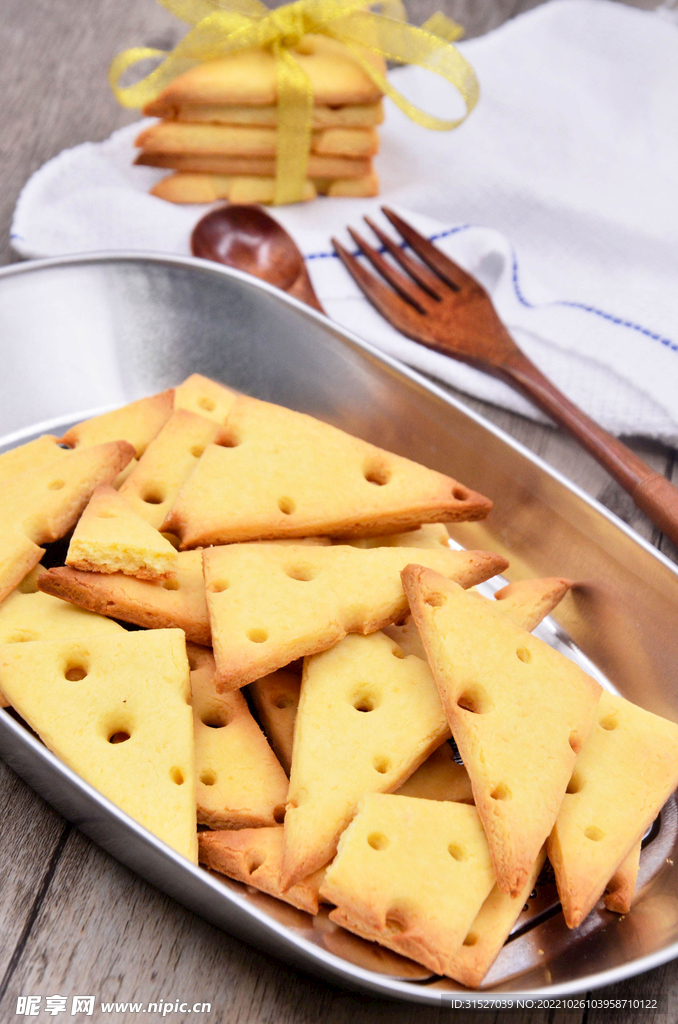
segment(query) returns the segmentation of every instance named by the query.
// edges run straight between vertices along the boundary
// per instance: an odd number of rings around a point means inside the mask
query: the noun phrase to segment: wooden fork
[[[382,211],[420,260],[412,257],[369,218],[364,219],[385,249],[403,269],[403,274],[354,230],[348,229],[353,240],[383,280],[370,273],[336,239],[332,239],[335,251],[373,306],[400,332],[430,348],[468,363],[503,380],[524,394],[555,421],[571,433],[632,497],[635,503],[674,543],[678,545],[678,492],[666,478],[656,472],[619,440],[608,433],[557,389],[517,346],[500,320],[488,294],[480,283],[390,209],[384,207]]]

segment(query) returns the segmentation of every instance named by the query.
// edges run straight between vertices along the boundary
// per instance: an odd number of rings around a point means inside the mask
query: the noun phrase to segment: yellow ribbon
[[[109,67],[109,83],[121,106],[140,108],[156,98],[171,81],[198,64],[250,48],[266,48],[276,56],[278,99],[275,204],[292,203],[301,198],[307,170],[311,136],[313,97],[310,81],[294,56],[294,49],[307,33],[323,34],[342,42],[375,85],[415,122],[430,129],[449,130],[458,126],[469,114],[478,100],[478,83],[472,67],[451,43],[463,33],[460,27],[440,13],[433,15],[420,29],[407,23],[401,0],[297,0],[271,11],[259,0],[159,0],[162,5],[193,27],[171,52],[141,47],[131,48],[117,55]],[[438,118],[416,107],[394,88],[390,81],[366,58],[365,49],[398,64],[414,64],[438,74],[455,86],[467,107],[463,116],[452,120]],[[123,88],[118,84],[126,69],[147,58],[164,58],[157,68],[135,84]],[[380,14],[368,9],[379,5]]]

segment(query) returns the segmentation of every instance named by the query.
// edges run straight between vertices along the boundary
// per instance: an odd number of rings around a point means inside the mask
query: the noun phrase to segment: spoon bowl
[[[258,206],[233,204],[221,207],[209,213],[198,222],[191,235],[191,251],[194,256],[224,264],[262,279],[324,313],[323,309],[313,289],[302,254],[291,237],[279,223]]]

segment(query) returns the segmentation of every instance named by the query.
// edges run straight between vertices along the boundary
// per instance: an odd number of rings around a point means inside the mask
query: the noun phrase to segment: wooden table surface
[[[212,1012],[197,1019],[232,1024],[304,1024],[321,1020],[327,1024],[431,1024],[447,1012],[368,999],[316,981],[232,939],[169,900],[112,859],[56,814],[4,765],[0,766],[0,1021],[14,1020],[18,995],[69,995],[68,1011],[51,1019],[129,1021],[137,1015],[70,1016],[70,997],[79,994],[114,1000],[182,999],[212,1003]],[[105,69],[113,53],[132,44],[166,48],[180,36],[183,26],[152,0],[3,0],[0,10],[3,47],[0,75],[2,122],[0,173],[0,263],[14,260],[8,241],[9,220],[20,188],[32,171],[61,150],[87,140],[100,140],[138,115],[118,108],[105,83]],[[677,555],[598,465],[560,432],[472,400],[464,399],[603,502],[673,558]],[[476,35],[535,5],[536,0],[409,0],[410,15],[416,22],[441,7]],[[608,990],[607,994],[641,997],[669,996],[669,1016],[648,1014],[643,1019],[678,1020],[678,961]],[[647,461],[678,484],[677,453],[652,442],[630,442]],[[602,1024],[609,1016],[598,1010],[559,1014],[556,1019],[579,1024]],[[511,1013],[513,1020],[539,1023],[554,1020],[553,1012]],[[496,1019],[497,1013],[460,1013],[463,1021]],[[624,1024],[638,1015],[619,1010],[608,1018]],[[165,1019],[175,1022],[192,1019],[174,1012]],[[657,7],[655,0],[639,0],[638,6]]]

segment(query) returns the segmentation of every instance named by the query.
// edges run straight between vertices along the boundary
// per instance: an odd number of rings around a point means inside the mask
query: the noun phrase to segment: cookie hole
[[[451,843],[448,847],[448,852],[455,861],[461,862],[466,860],[467,856],[466,852],[462,846],[457,843]]]
[[[431,593],[426,597],[425,602],[428,606],[433,607],[441,607],[445,602],[445,596],[440,593]]]
[[[363,474],[366,481],[377,486],[384,486],[391,480],[391,471],[386,465],[374,462],[368,462],[363,469]]]
[[[392,907],[386,912],[385,923],[386,929],[392,933],[402,933],[406,931],[408,926],[408,914],[403,908],[397,907]]]
[[[288,577],[295,580],[302,581],[310,581],[314,579],[316,574],[316,571],[314,567],[307,565],[298,565],[286,568],[285,571]]]
[[[569,794],[575,794],[581,791],[583,784],[583,780],[578,774],[574,773],[571,778],[568,784],[566,791]]]
[[[248,631],[246,635],[249,640],[254,643],[262,643],[266,641],[269,635],[267,630],[262,628],[255,628]]]
[[[464,692],[457,700],[457,706],[462,710],[475,714],[483,714],[489,712],[491,708],[491,702],[488,696],[483,689],[479,687],[475,687]]]
[[[216,774],[211,770],[208,769],[201,772],[199,778],[201,783],[206,786],[213,786],[216,782]]]
[[[185,778],[183,771],[177,767],[173,767],[170,771],[170,777],[173,783],[177,785],[183,785]]]
[[[68,444],[62,441],[58,441],[56,447],[66,450],[71,450],[76,447],[76,444]]]
[[[465,501],[468,499],[470,491],[466,488],[458,484],[453,487],[452,494],[454,499],[461,501]]]
[[[125,730],[115,730],[109,734],[108,739],[109,744],[117,744],[125,742],[130,739],[130,733]]]
[[[215,402],[209,397],[204,396],[199,398],[197,403],[199,407],[208,412],[214,411],[215,407]]]
[[[142,501],[149,504],[161,504],[165,499],[164,493],[158,485],[149,485],[141,495]]]
[[[278,501],[278,507],[281,512],[286,515],[290,515],[295,511],[296,505],[292,499],[288,497],[281,497]]]
[[[284,823],[285,816],[286,810],[285,805],[279,805],[274,808],[273,814],[273,818],[276,823],[280,825]]]
[[[532,661],[532,657],[531,651],[524,647],[519,647],[516,652],[517,657],[521,662],[528,663]]]
[[[220,593],[228,589],[230,585],[228,581],[222,579],[222,580],[215,581],[210,583],[208,589],[212,593]]]
[[[605,716],[601,718],[599,723],[602,728],[607,731],[611,731],[617,728],[618,722],[614,715],[610,714]]]
[[[238,447],[240,443],[240,438],[231,432],[230,434],[224,435],[218,440],[215,442],[218,446],[226,448],[233,448]]]
[[[226,727],[229,723],[228,716],[222,712],[214,712],[201,718],[202,723],[206,726],[213,729],[220,729]]]
[[[84,664],[77,662],[73,662],[68,664],[64,672],[64,675],[67,680],[74,682],[83,680],[88,674],[87,668]]]
[[[405,655],[401,648],[396,644],[392,649],[392,655],[397,658],[401,660],[405,658]]]
[[[382,756],[375,758],[373,762],[373,766],[376,771],[381,774],[386,774],[390,770],[391,766],[391,762],[389,758]]]
[[[375,850],[380,851],[386,849],[388,846],[390,841],[386,835],[380,832],[375,832],[368,835],[367,840],[368,845]]]
[[[201,457],[205,450],[205,446],[201,445],[195,445],[190,448],[190,454],[197,459]]]
[[[366,713],[374,710],[378,703],[375,695],[368,693],[362,692],[353,697],[352,702],[353,706],[357,711]]]
[[[65,481],[61,480],[52,480],[48,485],[48,489],[54,491],[62,489],[65,485]]]
[[[281,710],[284,710],[295,705],[296,701],[294,697],[286,695],[279,695],[275,701],[275,707]]]
[[[582,741],[577,731],[573,730],[570,734],[568,742],[573,752],[578,755],[581,749]]]
[[[265,863],[266,857],[265,852],[257,850],[249,850],[246,855],[245,862],[245,867],[248,874],[251,875],[255,872]]]
[[[595,826],[588,826],[584,831],[585,837],[592,841],[601,841],[604,837],[604,833],[599,827]]]
[[[505,784],[501,783],[495,787],[491,793],[491,798],[498,801],[510,799],[511,795],[510,789]]]
[[[478,940],[478,936],[473,932],[469,932],[464,940],[463,945],[469,947],[476,945]]]
[[[175,579],[167,579],[162,582],[163,588],[169,591],[175,591],[179,590],[179,582]]]
[[[180,547],[180,538],[175,534],[171,532],[161,532],[161,536],[165,539],[178,551]]]

